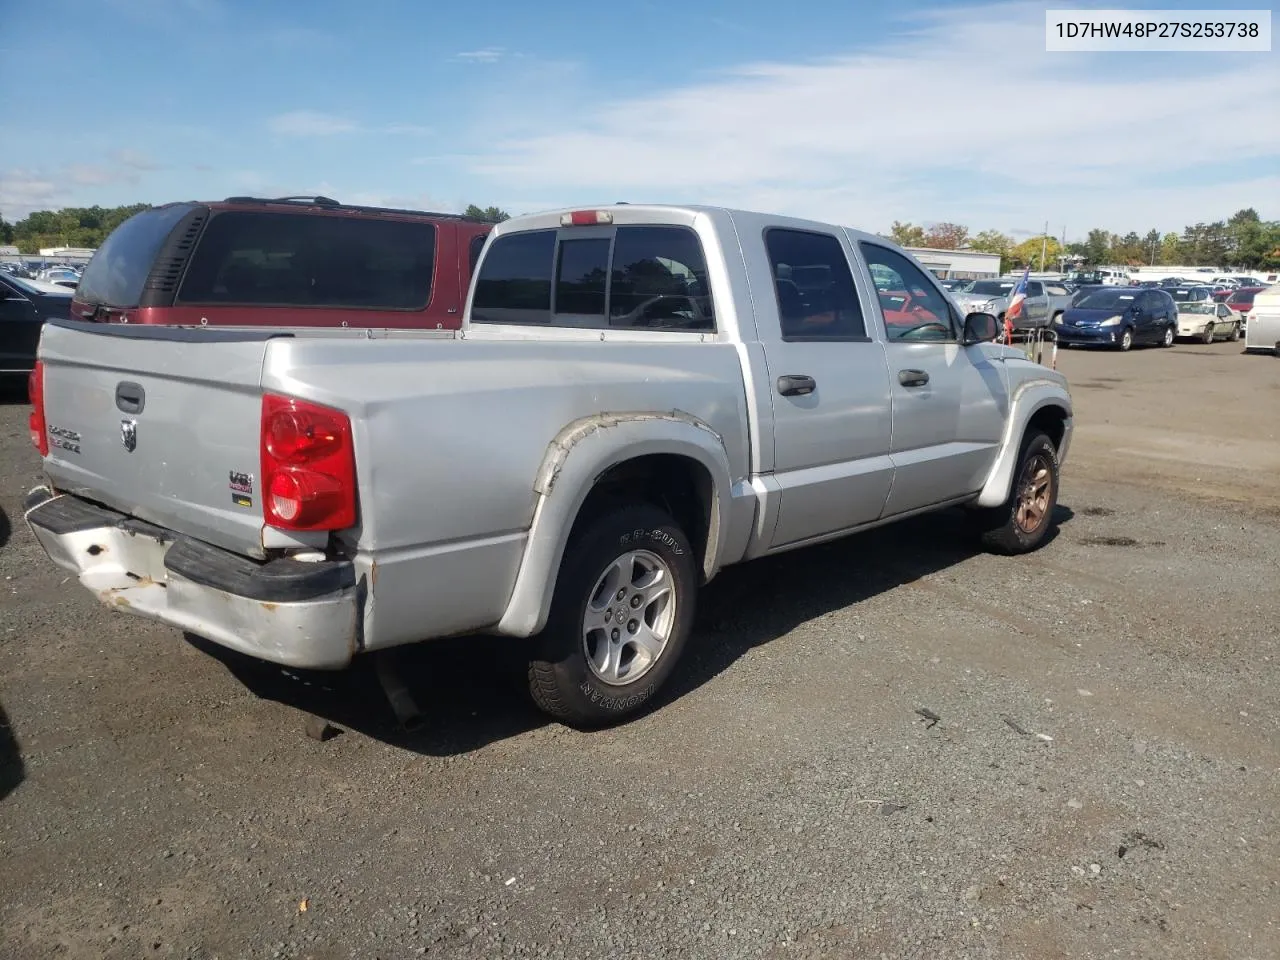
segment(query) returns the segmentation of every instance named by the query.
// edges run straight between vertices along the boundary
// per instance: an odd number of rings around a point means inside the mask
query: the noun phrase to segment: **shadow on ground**
[[[859,602],[957,564],[980,551],[960,510],[911,519],[846,539],[757,561],[724,571],[702,592],[693,638],[675,675],[653,704],[655,708],[693,692],[719,675],[749,650],[784,635],[805,621]],[[430,755],[460,754],[548,723],[532,705],[526,690],[526,671],[531,641],[487,636],[458,637],[429,642],[401,650],[401,676],[424,714],[421,728],[410,734],[396,725],[368,657],[351,669],[337,674],[285,670],[227,650],[190,635],[188,640],[220,661],[255,694],[322,718],[340,729],[353,730],[395,746]],[[1068,523],[1074,514],[1068,507],[1058,506],[1057,523]],[[299,717],[298,736],[303,736],[303,716]]]
[[[0,508],[0,548],[3,548],[7,543],[12,533],[12,526],[7,514],[1,506]]]
[[[4,800],[24,779],[25,771],[19,745],[4,708],[0,704],[0,801]]]
[[[29,402],[27,379],[25,375],[19,376],[1,375],[0,380],[0,404],[25,404]]]

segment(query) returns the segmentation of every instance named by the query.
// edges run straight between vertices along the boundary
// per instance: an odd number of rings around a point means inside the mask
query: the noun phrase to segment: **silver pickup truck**
[[[582,726],[615,721],[643,707],[671,673],[690,637],[696,591],[728,565],[842,536],[943,506],[966,505],[989,548],[1013,554],[1038,547],[1050,528],[1072,427],[1071,398],[1064,377],[994,342],[995,317],[961,312],[929,273],[899,248],[871,234],[826,224],[716,208],[622,205],[514,218],[496,228],[485,245],[460,331],[169,328],[56,321],[46,326],[32,383],[31,429],[48,483],[28,494],[25,519],[50,557],[110,607],[160,620],[264,660],[307,668],[341,669],[356,657],[432,638],[476,632],[531,638],[529,681],[534,700],[555,718]],[[873,274],[910,297],[880,295]]]
[[[1071,304],[1072,294],[1056,280],[1041,278],[1029,278],[1021,315],[1014,324],[1016,330],[1024,330],[1049,327]],[[1002,323],[1020,277],[1008,277],[994,280],[976,280],[952,295],[964,310],[993,313]]]

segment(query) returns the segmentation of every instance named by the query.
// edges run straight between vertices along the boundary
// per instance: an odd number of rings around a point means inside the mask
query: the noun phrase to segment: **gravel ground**
[[[1182,957],[1263,960],[1280,956],[1280,638],[1280,506],[1278,422],[1257,415],[1280,408],[1280,362],[1224,344],[1116,354],[1069,351],[1058,359],[1074,383],[1078,425],[1055,539],[1034,556],[1007,560],[974,552],[953,515],[941,515],[728,571],[706,591],[691,655],[659,709],[617,730],[586,734],[544,723],[524,696],[520,645],[488,638],[447,640],[412,652],[409,665],[429,723],[414,736],[396,732],[366,670],[336,677],[289,676],[184,639],[175,631],[105,610],[45,560],[17,515],[37,468],[19,402],[0,409],[0,700],[8,725],[0,798],[0,956],[9,957],[732,957]],[[342,733],[324,744],[303,737],[301,707],[331,718]]]

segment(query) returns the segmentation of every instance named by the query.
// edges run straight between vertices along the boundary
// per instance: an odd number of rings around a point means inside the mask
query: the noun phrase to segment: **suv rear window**
[[[174,204],[140,212],[122,223],[106,239],[90,261],[83,274],[77,289],[78,298],[89,303],[114,307],[138,307],[155,260],[171,231],[194,208],[189,204]]]
[[[429,300],[435,259],[436,229],[433,223],[249,211],[227,211],[211,217],[192,259],[177,297],[178,303],[422,310]]]

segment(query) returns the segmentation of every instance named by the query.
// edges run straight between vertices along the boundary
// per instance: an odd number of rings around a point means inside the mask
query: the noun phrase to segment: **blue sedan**
[[[1178,308],[1171,296],[1163,290],[1128,287],[1099,287],[1082,297],[1057,318],[1054,327],[1060,344],[1098,344],[1126,351],[1136,344],[1155,343],[1167,347],[1172,345],[1178,329]]]

